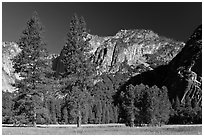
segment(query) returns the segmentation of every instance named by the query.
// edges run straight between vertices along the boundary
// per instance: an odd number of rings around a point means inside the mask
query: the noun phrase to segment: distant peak
[[[138,37],[143,37],[141,38],[146,37],[158,37],[160,36],[151,30],[141,29],[126,30],[122,30],[124,29],[121,30],[115,35],[119,37],[130,36],[134,34],[134,35],[138,35]]]

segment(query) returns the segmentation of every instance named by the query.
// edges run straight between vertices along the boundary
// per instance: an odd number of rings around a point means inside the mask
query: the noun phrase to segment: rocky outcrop
[[[11,92],[15,90],[14,88],[11,84],[15,82],[15,79],[19,79],[19,75],[15,73],[14,74],[13,64],[11,59],[19,53],[21,52],[20,48],[18,46],[15,42],[3,42],[2,45],[2,89],[3,91],[7,91]]]
[[[12,92],[16,89],[11,85],[15,82],[16,79],[20,79],[19,74],[14,73],[14,70],[12,61],[13,57],[17,55],[17,54],[21,52],[21,50],[17,44],[18,43],[12,42],[3,42],[2,45],[2,90],[5,91]],[[51,62],[53,58],[58,58],[56,57],[60,55],[54,54],[50,54],[47,58],[47,60],[50,60],[49,64],[53,64]]]
[[[187,97],[191,100],[196,100],[198,104],[199,102],[201,105],[202,93],[202,26],[199,26],[192,35],[187,41],[184,48],[168,63],[165,65],[161,65],[156,68],[152,70],[141,73],[140,74],[130,78],[122,88],[121,86],[121,90],[124,90],[125,86],[131,84],[136,85],[142,83],[151,86],[156,85],[159,87],[166,86],[168,89],[169,97],[171,101],[176,99],[178,97],[182,103],[185,103]]]
[[[181,42],[176,41],[162,37],[152,31],[148,30],[121,30],[114,36],[104,37],[100,37],[95,35],[87,34],[86,40],[89,42],[90,50],[89,54],[92,54],[93,60],[97,65],[97,70],[98,74],[107,73],[115,73],[121,70],[126,72],[126,68],[120,69],[122,64],[125,63],[129,66],[135,71],[135,75],[139,71],[138,67],[142,66],[146,68],[146,70],[150,70],[158,66],[166,64],[174,58],[177,54],[182,49],[185,44]],[[64,57],[60,56],[56,60],[54,69],[58,73],[63,71],[63,63],[59,60]]]
[[[169,86],[169,90],[175,93],[175,87],[178,87],[179,85],[183,87],[183,90],[179,90],[176,92],[180,92],[179,95],[180,98],[182,103],[185,103],[186,98],[189,97],[191,100],[196,98],[199,104],[200,102],[201,104],[202,94],[202,25],[200,25],[194,32],[191,36],[186,43],[186,45],[178,55],[170,62],[169,67],[169,74],[168,74],[166,79],[167,83]],[[174,80],[171,79],[173,78]]]
[[[121,64],[125,62],[134,69],[141,65],[145,66],[146,68],[151,69],[158,66],[163,64],[167,64],[181,49],[184,45],[184,43],[180,42],[176,42],[172,40],[162,37],[152,31],[148,30],[120,30],[115,36],[111,37],[106,37],[102,40],[98,41],[96,45],[92,41],[96,41],[94,36],[93,35],[94,38],[89,41],[91,47],[94,47],[92,51],[93,52],[95,48],[94,57],[94,61],[98,66],[98,70],[101,72],[114,73],[118,71],[121,66]]]
[[[88,54],[91,54],[93,63],[94,61],[97,65],[97,74],[101,74],[106,73],[106,74],[119,72],[122,73],[129,73],[131,77],[132,75],[141,78],[133,81],[138,81],[134,83],[143,82],[145,85],[145,81],[149,81],[149,83],[157,83],[162,84],[164,80],[168,81],[165,76],[168,74],[167,64],[180,52],[185,45],[185,43],[176,41],[160,36],[152,31],[148,30],[120,30],[115,36],[101,37],[95,35],[87,34],[86,39],[89,43],[90,50],[89,50]],[[20,52],[20,50],[16,44],[7,42],[3,42],[3,64],[2,68],[3,72],[2,75],[3,83],[3,90],[7,90],[11,91],[11,83],[14,82],[18,75],[13,73],[12,63],[11,60],[14,56]],[[64,71],[64,67],[62,61],[63,57],[61,53],[60,55],[49,55],[50,60],[53,60],[52,64],[53,70],[55,70],[57,75]],[[179,61],[174,61],[177,63],[169,63],[173,66],[176,66],[172,64],[179,64]],[[149,77],[150,73],[154,72],[154,76]],[[159,75],[156,75],[155,72],[160,73]]]

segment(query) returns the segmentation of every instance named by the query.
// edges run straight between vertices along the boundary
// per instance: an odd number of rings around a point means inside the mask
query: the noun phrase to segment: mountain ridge
[[[130,76],[134,76],[142,73],[148,71],[153,70],[159,66],[165,65],[169,63],[182,49],[185,45],[185,43],[162,37],[150,30],[140,29],[142,30],[136,29],[132,30],[121,30],[114,36],[101,37],[96,35],[87,34],[85,38],[88,41],[90,49],[88,53],[92,55],[92,61],[97,64],[97,74],[100,75],[104,73],[114,73],[118,72],[123,73],[127,73],[127,72],[131,73]],[[49,56],[52,61],[53,59],[52,66],[53,70],[56,71],[57,76],[64,71],[64,67],[61,59],[63,58],[62,51],[60,55],[55,54]],[[6,71],[5,75],[2,77],[4,81],[4,85],[10,86],[12,82],[10,82],[10,78]],[[12,75],[17,75],[12,73],[12,66],[11,61],[9,67],[3,64],[2,69],[8,67]],[[9,60],[13,58],[6,53],[5,55],[9,56]],[[14,82],[15,77],[11,77]],[[7,47],[3,46],[3,50]],[[5,45],[6,42],[3,42],[3,45]],[[9,45],[8,41],[6,45]],[[129,66],[127,68],[123,66]],[[130,68],[132,72],[129,72]]]
[[[176,100],[177,97],[181,102],[181,103],[185,103],[186,98],[190,98],[190,100],[197,99],[199,104],[200,102],[201,104],[202,94],[202,25],[200,25],[194,32],[187,41],[185,45],[182,49],[168,64],[159,66],[153,70],[148,71],[141,73],[138,75],[131,77],[121,88],[121,90],[125,90],[125,87],[130,84],[137,85],[143,83],[143,84],[151,86],[156,85],[159,87],[166,86],[168,90],[169,97],[171,101]]]
[[[118,32],[115,36],[101,37],[95,35],[87,34],[85,40],[88,40],[90,50],[88,54],[92,54],[93,62],[97,64],[97,70],[98,74],[107,73],[116,73],[121,66],[121,64],[127,61],[128,65],[134,68],[140,65],[144,65],[147,69],[151,69],[159,65],[168,63],[181,49],[186,43],[176,41],[163,37],[161,37],[157,34],[152,31],[148,30],[143,30],[136,29],[134,30],[122,30]],[[53,66],[62,66],[62,67],[58,68],[52,68],[58,73],[63,72],[63,65],[59,58],[63,58],[62,52],[57,60],[58,65]],[[161,50],[166,50],[164,52]],[[158,61],[159,62],[155,62],[155,60]]]

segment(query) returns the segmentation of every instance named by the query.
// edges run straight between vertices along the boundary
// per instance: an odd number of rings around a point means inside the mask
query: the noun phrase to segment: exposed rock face
[[[161,66],[159,66],[153,70],[144,72],[129,79],[124,86],[131,84],[135,85],[138,84],[143,83],[143,84],[151,86],[156,85],[160,87],[165,85],[168,89],[170,100],[176,99],[177,96],[183,104],[184,103],[185,103],[186,98],[190,98],[192,100],[196,99],[195,100],[199,103],[201,103],[202,95],[202,25],[195,30],[193,34],[187,41],[185,46],[168,64]]]
[[[13,42],[3,42],[2,45],[2,90],[5,91],[12,92],[16,89],[11,85],[15,82],[16,79],[20,79],[19,74],[14,73],[14,70],[12,61],[13,57],[17,55],[17,54],[21,52],[21,50],[18,46],[17,43]],[[52,59],[57,57],[59,55],[54,54],[50,54],[47,58],[48,60],[52,60]]]
[[[15,79],[19,79],[19,75],[12,72],[14,71],[12,61],[11,59],[20,52],[21,52],[20,48],[18,46],[15,42],[3,42],[2,45],[2,89],[3,91],[7,91],[11,92],[14,91],[14,87],[11,86],[11,84],[15,82]]]
[[[200,25],[194,32],[191,36],[186,43],[186,45],[178,55],[170,62],[169,66],[169,73],[167,76],[167,80],[165,80],[170,82],[166,83],[169,84],[169,90],[173,92],[174,91],[175,93],[175,87],[182,85],[184,88],[178,92],[182,103],[185,103],[185,100],[188,96],[191,100],[196,98],[199,104],[200,102],[201,104],[202,94],[202,25]],[[174,79],[172,82],[172,77]]]
[[[173,40],[162,37],[152,31],[148,30],[120,30],[115,36],[103,37],[87,34],[86,40],[88,40],[90,45],[90,51],[89,53],[93,55],[93,61],[98,65],[97,69],[99,74],[106,73],[114,73],[119,71],[119,69],[123,63],[126,63],[134,69],[140,66],[142,66],[149,70],[158,66],[166,64],[174,58],[180,50],[181,50],[185,44],[182,42],[173,41]],[[60,60],[61,56],[55,60],[58,65],[53,65],[55,66],[54,70],[58,72],[63,72],[63,64]],[[126,71],[124,67],[123,71]]]
[[[176,60],[176,62],[174,57],[181,56],[179,52],[182,50],[182,55],[184,49],[185,43],[181,42],[174,41],[160,36],[152,31],[146,30],[121,30],[114,36],[104,37],[100,37],[95,35],[87,34],[86,41],[87,39],[90,45],[90,49],[89,54],[92,54],[93,60],[97,65],[98,74],[107,73],[113,73],[117,72],[126,73],[124,72],[130,73],[128,68],[126,66],[130,67],[135,72],[130,75],[136,76],[129,81],[133,80],[135,84],[140,83],[148,84],[165,85],[171,90],[171,84],[173,79],[169,80],[167,78],[167,74],[172,78],[173,74],[178,75],[178,71],[173,72],[175,73],[170,73],[169,66],[173,70],[180,70],[179,67],[181,67],[180,62]],[[21,51],[15,43],[3,42],[3,64],[2,68],[3,90],[13,91],[11,84],[19,76],[13,73],[12,63],[10,59],[11,59]],[[64,71],[64,67],[61,59],[63,58],[62,54],[60,55],[50,55],[49,58],[53,61],[52,65],[54,71],[55,69],[58,74]],[[181,61],[186,57],[179,57]],[[168,66],[167,64],[171,61],[171,62]],[[198,65],[196,62],[194,66]],[[188,50],[184,52],[189,52]],[[173,77],[175,81],[177,80]],[[191,68],[194,70],[194,67]],[[195,67],[196,69],[199,67]],[[193,49],[187,49],[192,50]],[[133,79],[136,78],[136,80]]]
[[[201,57],[202,53],[202,25],[200,25],[194,32],[191,36],[186,43],[186,45],[178,55],[171,61],[170,65],[172,70],[177,71],[182,68],[190,71],[189,68],[190,70]],[[196,73],[200,73],[200,74],[202,73],[198,72]]]

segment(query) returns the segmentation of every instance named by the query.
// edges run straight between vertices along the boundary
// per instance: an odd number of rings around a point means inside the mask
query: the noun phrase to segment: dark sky
[[[45,31],[44,35],[47,45],[48,50],[52,53],[60,53],[61,50],[65,42],[66,34],[69,29],[69,24],[70,20],[74,13],[77,13],[78,16],[83,16],[87,24],[87,28],[89,29],[91,34],[96,34],[100,36],[106,36],[115,35],[119,30],[124,29],[150,29],[159,34],[166,37],[181,41],[186,41],[196,27],[202,23],[202,2],[190,3],[176,3],[160,3],[156,2],[152,3],[147,2],[143,3],[135,2],[122,3],[124,2],[110,3],[102,3],[98,2],[94,3],[61,3],[21,3],[23,2],[15,3],[5,3],[5,1],[2,5],[2,41],[17,41],[21,35],[23,29],[25,28],[27,20],[31,17],[33,12],[37,11],[40,17],[42,23],[45,27]]]

